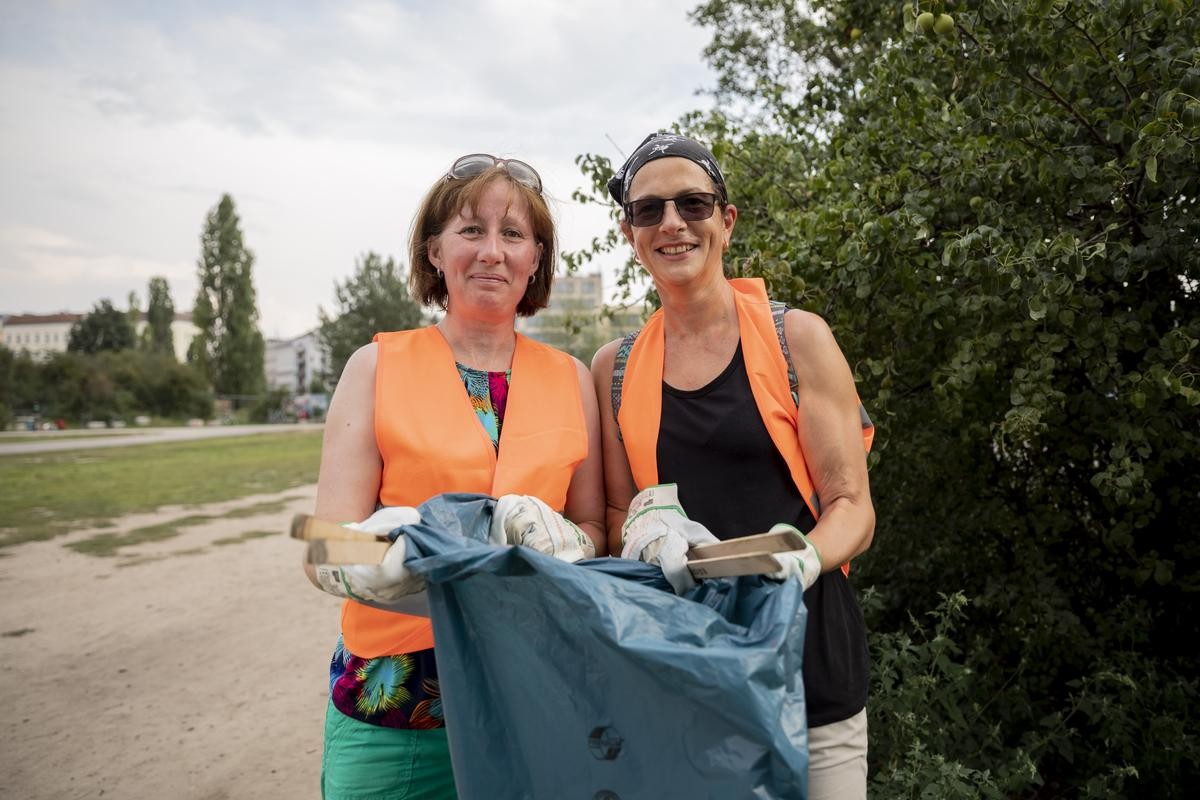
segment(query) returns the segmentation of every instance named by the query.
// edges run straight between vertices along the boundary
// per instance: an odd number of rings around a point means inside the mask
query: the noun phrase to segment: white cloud
[[[637,4],[631,0],[556,2],[545,0],[459,0],[439,5],[372,1],[328,4],[162,4],[135,13],[118,3],[31,5],[14,11],[0,36],[0,221],[0,311],[86,309],[103,296],[122,302],[131,289],[143,294],[149,275],[168,275],[177,308],[191,307],[198,242],[205,215],[225,191],[233,194],[252,251],[264,334],[293,335],[315,325],[317,304],[331,306],[333,282],[351,273],[355,257],[368,249],[404,257],[408,227],[420,196],[456,155],[478,149],[523,158],[538,167],[557,206],[563,249],[579,249],[606,229],[603,209],[578,207],[568,197],[583,181],[572,161],[579,153],[596,152],[618,159],[646,133],[707,102],[693,92],[713,82],[699,55],[709,36],[685,19],[692,2]]]

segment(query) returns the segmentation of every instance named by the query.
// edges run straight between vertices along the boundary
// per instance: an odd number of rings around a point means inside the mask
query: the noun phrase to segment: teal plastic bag
[[[807,729],[801,667],[806,612],[798,582],[775,583],[756,577],[705,581],[685,597],[674,596],[658,568],[627,560],[607,558],[567,564],[526,548],[492,546],[479,541],[478,527],[490,522],[492,500],[474,495],[441,495],[422,505],[423,523],[402,528],[408,539],[406,566],[427,580],[443,705],[459,797],[468,800],[504,798],[610,800],[641,798],[805,798],[807,793]]]

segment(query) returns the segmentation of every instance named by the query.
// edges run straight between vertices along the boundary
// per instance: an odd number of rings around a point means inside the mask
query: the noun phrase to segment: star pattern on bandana
[[[711,178],[723,198],[725,194],[725,182],[719,167],[709,152],[697,142],[685,136],[672,133],[659,132],[646,137],[638,148],[615,173],[613,177],[608,183],[609,193],[620,203],[624,203],[635,175],[644,164],[654,159],[669,156],[679,156],[688,159],[701,166]]]

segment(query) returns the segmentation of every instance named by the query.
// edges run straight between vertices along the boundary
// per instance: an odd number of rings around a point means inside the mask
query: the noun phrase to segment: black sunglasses
[[[477,153],[463,156],[456,160],[446,175],[446,179],[466,180],[479,175],[494,166],[502,168],[511,178],[541,194],[543,189],[541,178],[533,167],[520,160],[500,158],[489,154]]]
[[[712,216],[717,200],[717,195],[713,193],[688,193],[672,198],[650,198],[635,200],[626,204],[624,208],[626,216],[631,225],[635,227],[648,227],[657,225],[662,221],[667,203],[673,203],[680,218],[685,221],[700,221],[708,219]]]

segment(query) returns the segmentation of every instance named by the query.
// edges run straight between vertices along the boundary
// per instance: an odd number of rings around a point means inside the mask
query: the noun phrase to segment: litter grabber
[[[735,539],[693,546],[687,551],[688,569],[695,579],[765,574],[780,568],[772,554],[801,550],[807,546],[804,537],[792,530],[743,536]],[[317,588],[328,590],[319,580],[318,565],[380,564],[392,544],[386,534],[373,534],[355,530],[306,514],[295,514],[290,527],[290,537],[307,542],[304,564],[305,573]]]

